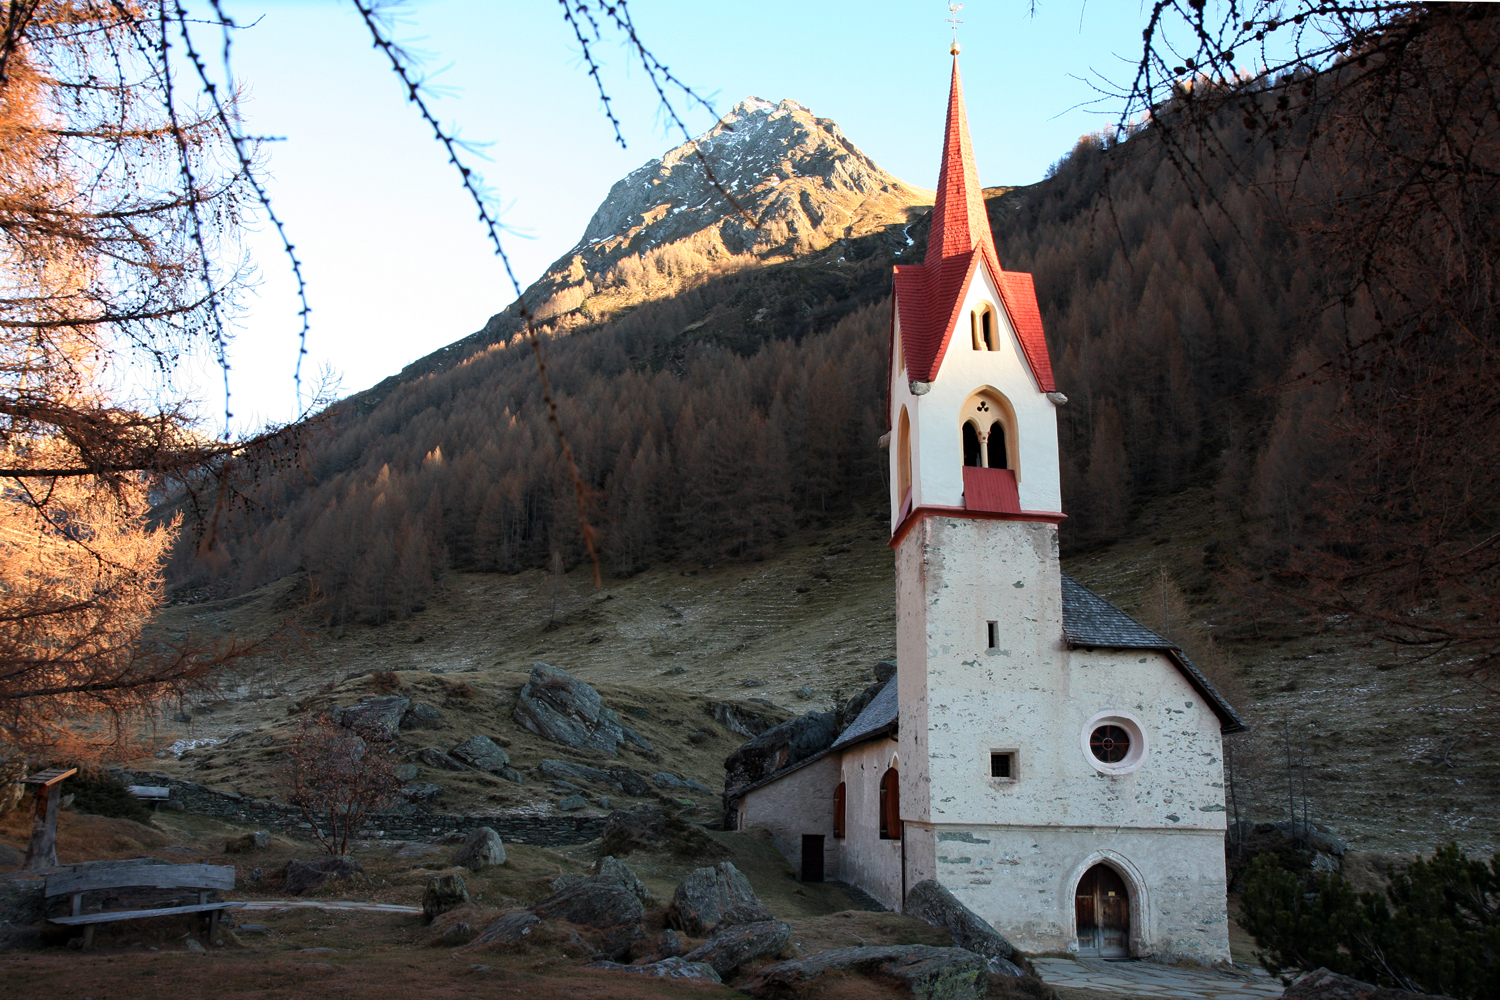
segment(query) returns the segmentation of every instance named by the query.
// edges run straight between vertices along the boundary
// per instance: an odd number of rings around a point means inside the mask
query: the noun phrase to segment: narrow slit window
[[[998,648],[999,644],[999,630],[997,621],[989,621],[986,626],[987,640],[987,648],[992,649]]]

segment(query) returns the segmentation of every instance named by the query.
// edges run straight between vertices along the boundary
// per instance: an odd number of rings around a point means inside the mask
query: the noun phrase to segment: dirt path
[[[244,901],[241,907],[242,911],[260,911],[302,908],[380,913],[407,914],[422,913],[421,907],[401,904],[372,903],[351,901],[263,900]]]

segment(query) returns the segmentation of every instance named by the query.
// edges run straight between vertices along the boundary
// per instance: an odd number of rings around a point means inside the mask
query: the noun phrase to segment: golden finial
[[[957,56],[960,51],[960,45],[957,38],[958,25],[964,22],[956,17],[957,13],[963,9],[963,4],[949,2],[948,7],[950,14],[948,21],[952,27],[953,36],[950,51],[952,55]]]

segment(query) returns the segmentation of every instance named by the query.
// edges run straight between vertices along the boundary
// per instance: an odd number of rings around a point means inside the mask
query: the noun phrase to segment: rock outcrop
[[[649,750],[651,746],[638,734],[622,726],[616,714],[604,705],[596,690],[566,671],[537,662],[520,693],[514,713],[515,720],[526,729],[548,740],[579,749],[595,749],[616,757],[620,745],[628,741]]]
[[[487,736],[474,735],[449,751],[449,756],[479,770],[499,774],[510,767],[510,759],[508,753]]]
[[[1427,994],[1420,994],[1397,989],[1380,987],[1333,972],[1324,967],[1302,974],[1282,993],[1282,1000],[1443,1000]]]
[[[721,978],[730,979],[741,964],[755,958],[778,955],[790,940],[791,928],[787,923],[775,919],[745,923],[725,924],[718,927],[707,942],[683,957],[686,962],[700,962],[709,964]]]
[[[411,705],[410,699],[395,695],[383,696],[365,696],[354,706],[330,708],[328,715],[336,722],[353,730],[364,738],[381,742],[388,742],[398,737],[401,722]]]
[[[477,872],[487,867],[506,864],[506,854],[502,840],[495,830],[489,827],[479,827],[470,833],[453,858],[453,864]]]
[[[446,874],[430,880],[425,887],[422,900],[422,909],[424,917],[429,923],[439,915],[469,903],[470,899],[463,878],[457,874]]]
[[[587,967],[591,968],[657,978],[683,979],[718,984],[723,982],[712,966],[705,963],[692,962],[678,957],[669,957],[653,962],[640,965],[628,965],[611,961],[600,961],[592,963]]]
[[[922,945],[853,947],[817,953],[762,968],[739,989],[761,1000],[780,1000],[804,996],[808,986],[830,972],[851,972],[898,982],[917,1000],[981,1000],[986,991],[986,963],[984,957],[960,948],[941,948]]]
[[[696,869],[680,883],[675,891],[668,919],[690,937],[703,937],[713,932],[717,927],[773,920],[772,915],[756,896],[747,878],[730,862],[725,861],[716,866]]]
[[[989,961],[990,972],[1015,978],[1033,970],[1021,967],[1029,964],[1023,956],[1018,955],[1014,947],[988,923],[958,900],[949,890],[932,878],[918,883],[909,890],[903,908],[903,912],[934,926],[944,927],[949,930],[955,946],[985,956]]]
[[[604,951],[613,959],[626,955],[633,943],[645,937],[642,923],[644,912],[641,900],[634,889],[612,873],[599,873],[557,891],[530,907],[530,912],[541,919],[557,918],[592,930],[598,934]]]

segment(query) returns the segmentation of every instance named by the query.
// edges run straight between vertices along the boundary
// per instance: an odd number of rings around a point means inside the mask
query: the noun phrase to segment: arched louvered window
[[[836,788],[834,794],[833,834],[835,838],[845,838],[846,820],[846,784],[841,781]]]
[[[962,441],[964,465],[971,467],[979,467],[983,465],[983,452],[977,428],[972,421],[965,421],[962,430]]]
[[[901,840],[902,828],[899,801],[899,777],[896,768],[890,768],[883,775],[880,782],[879,801],[880,818],[879,835],[881,839],[894,840]]]
[[[1008,467],[1004,424],[997,420],[992,423],[985,443],[987,462],[987,467],[1003,469]]]

